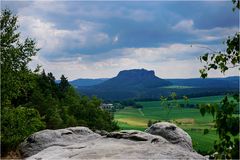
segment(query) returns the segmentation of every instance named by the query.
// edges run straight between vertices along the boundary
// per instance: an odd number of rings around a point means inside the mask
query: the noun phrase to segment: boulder
[[[183,130],[175,125],[175,124],[167,122],[159,122],[154,124],[145,131],[146,132],[151,134],[160,136],[164,138],[170,142],[174,144],[179,145],[191,151],[193,151],[192,145],[192,141],[190,136]]]
[[[20,149],[23,154],[28,157],[25,159],[31,160],[42,159],[40,160],[49,159],[117,159],[205,159],[204,157],[196,152],[172,143],[166,139],[158,135],[153,135],[145,132],[133,130],[123,130],[123,131],[107,133],[102,136],[98,134],[93,132],[87,128],[83,127],[73,127],[71,128],[62,129],[56,130],[45,130],[35,133],[29,137],[20,145]]]
[[[62,147],[71,145],[74,143],[81,143],[89,140],[90,139],[94,139],[98,137],[100,137],[100,135],[95,133],[86,127],[70,127],[70,128],[54,130],[48,130],[50,129],[40,131],[33,134],[24,140],[19,146],[21,154],[24,156],[22,157],[28,157],[33,155],[49,147],[56,146],[60,146]]]

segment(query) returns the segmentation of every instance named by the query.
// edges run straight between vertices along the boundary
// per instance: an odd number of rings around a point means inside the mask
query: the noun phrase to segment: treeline
[[[177,95],[176,99],[182,99],[182,96],[186,96],[189,98],[195,98],[211,96],[220,96],[228,94],[238,94],[238,89],[239,91],[237,84],[235,89],[216,88],[197,88],[183,89],[179,90],[173,89],[165,89],[169,91],[167,92],[162,93],[161,91],[154,91],[151,93],[149,93],[149,97],[152,96],[151,98],[136,98],[133,100],[141,102],[150,101],[159,101],[159,98],[162,94],[163,96],[167,96],[172,93],[170,92],[175,92]],[[145,97],[143,96],[147,97],[147,95],[142,96]]]
[[[142,105],[137,103],[133,100],[123,100],[125,101],[121,101],[120,104],[122,104],[124,106],[128,107],[129,106],[135,108],[143,108],[143,106]]]
[[[62,128],[76,126],[86,126],[94,130],[97,129],[110,131],[118,129],[118,125],[114,122],[113,117],[110,113],[99,108],[101,101],[95,97],[89,98],[85,96],[80,96],[69,83],[66,77],[62,74],[60,83],[56,84],[55,82],[55,78],[52,73],[45,73],[45,70],[40,71],[40,67],[37,67],[35,71],[29,70],[27,66],[33,56],[39,51],[34,40],[28,38],[23,41],[20,41],[20,33],[17,32],[17,16],[13,15],[10,10],[3,10],[0,18],[1,28],[1,138],[1,157],[9,151],[17,149],[18,144],[23,141],[26,137],[35,132],[45,128],[52,129]]]
[[[238,93],[239,91],[239,87],[237,82],[236,84],[234,80],[229,79],[229,83],[231,83],[231,87],[227,88],[229,87],[219,85],[219,87],[215,87],[207,86],[209,87],[199,86],[201,87],[196,86],[192,86],[192,88],[181,88],[183,89],[175,88],[164,88],[160,87],[156,88],[151,88],[140,90],[136,89],[134,90],[126,89],[116,90],[112,85],[111,89],[107,88],[102,92],[104,90],[97,87],[81,87],[77,88],[79,92],[89,96],[93,95],[97,95],[99,97],[105,99],[103,100],[116,101],[120,101],[125,100],[132,99],[136,101],[152,101],[159,100],[160,95],[161,96],[167,96],[173,92],[177,93],[177,99],[182,98],[182,96],[186,96],[190,98],[201,97],[211,96],[224,95],[230,93]],[[215,82],[218,83],[218,81]]]

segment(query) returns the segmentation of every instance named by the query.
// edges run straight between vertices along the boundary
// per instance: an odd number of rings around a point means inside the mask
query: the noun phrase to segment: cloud
[[[84,18],[95,18],[102,19],[117,18],[133,20],[139,22],[146,21],[150,21],[154,19],[154,15],[152,11],[146,10],[136,4],[134,5],[130,5],[130,6],[120,2],[119,5],[117,3],[113,2],[104,3],[98,2],[95,4],[94,2],[74,1],[69,1],[71,2],[65,1],[29,1],[27,7],[21,6],[19,10],[22,14],[27,15],[35,15],[43,17],[46,17],[46,15],[57,14],[62,17],[67,16],[72,16],[73,18],[77,17]],[[10,4],[15,8],[16,8],[14,4]],[[38,12],[35,11],[38,10]]]
[[[95,78],[112,77],[116,75],[119,71],[129,69],[140,68],[144,68],[154,70],[159,77],[166,78],[199,77],[200,75],[198,71],[202,66],[202,65],[197,57],[203,53],[205,49],[198,47],[190,47],[190,44],[174,44],[170,45],[167,45],[156,48],[125,48],[109,51],[112,53],[101,54],[97,56],[96,60],[92,60],[92,57],[88,55],[76,58],[63,59],[58,61],[49,61],[38,56],[31,64],[32,69],[37,64],[41,65],[49,72],[53,72],[56,77],[58,78],[63,74],[67,76],[70,80],[80,78]],[[220,72],[210,72],[210,76],[215,77],[222,76]],[[237,74],[237,70],[232,69],[228,72],[226,72],[230,74],[225,75]],[[119,53],[118,56],[111,56],[115,53]],[[217,46],[209,46],[212,47],[219,47]],[[189,58],[182,58],[187,57]]]
[[[28,1],[24,3],[28,3],[24,6],[19,6],[18,11],[21,15],[25,15],[38,16],[43,18],[44,16],[46,19],[46,15],[54,14],[65,15],[69,14],[68,7],[64,2],[56,1],[48,1],[42,0],[44,1],[40,1],[34,0],[36,1]]]
[[[181,20],[181,21],[176,24],[176,25],[172,27],[174,30],[180,30],[186,32],[192,32],[194,23],[193,20]]]
[[[219,48],[223,48],[223,46],[215,45],[192,44],[175,43],[171,44],[166,44],[156,47],[144,47],[121,48],[113,49],[107,52],[104,52],[99,54],[95,54],[94,56],[86,54],[80,53],[82,60],[88,62],[100,62],[108,60],[111,60],[111,64],[106,64],[109,66],[115,66],[121,58],[138,60],[138,62],[151,63],[164,61],[173,59],[177,60],[188,59],[192,59],[198,57],[203,53],[207,52],[206,48],[208,47],[214,49]],[[116,61],[114,65],[112,65],[114,60]]]
[[[18,11],[21,32],[24,37],[30,36],[35,38],[38,44],[41,49],[40,54],[45,58],[53,60],[62,59],[70,57],[74,58],[80,56],[79,53],[84,54],[89,54],[93,55],[116,48],[119,43],[119,36],[118,32],[112,33],[110,32],[115,26],[104,21],[113,18],[124,20],[132,20],[137,22],[148,21],[153,19],[151,12],[142,9],[134,8],[130,8],[125,6],[119,7],[114,4],[104,5],[93,5],[92,3],[78,2],[71,2],[67,3],[65,2],[43,1],[35,1],[27,3],[26,7],[21,6],[17,9]],[[99,19],[105,19],[102,21],[99,22]]]
[[[198,59],[180,60],[174,60],[174,59],[166,61],[162,61],[154,63],[147,63],[139,62],[138,60],[130,58],[122,58],[118,59],[112,58],[113,59],[108,59],[96,62],[79,62],[77,59],[72,61],[50,62],[45,59],[39,59],[35,60],[35,64],[33,64],[34,60],[31,64],[31,67],[34,68],[34,65],[41,64],[46,71],[54,73],[55,76],[58,80],[63,73],[70,80],[81,78],[102,78],[106,77],[109,78],[113,77],[117,75],[119,71],[129,69],[144,68],[150,70],[154,70],[157,76],[164,78],[186,78],[201,77],[198,71],[202,66]],[[209,75],[211,77],[225,77],[231,75],[238,75],[238,69],[231,69],[224,75],[219,72],[210,72]]]
[[[154,15],[151,11],[147,11],[138,7],[133,8],[127,7],[123,5],[117,5],[113,3],[110,2],[106,5],[86,5],[86,4],[79,8],[78,9],[74,14],[76,14],[80,16],[85,18],[88,17],[93,17],[101,19],[105,19],[116,18],[127,19],[132,20],[137,22],[141,22],[150,21],[154,19]]]
[[[194,35],[198,37],[197,41],[211,41],[225,39],[229,36],[234,34],[239,31],[238,27],[217,27],[209,29],[199,29],[194,27],[194,21],[191,19],[184,19],[186,20],[182,20],[173,26],[172,29],[176,31],[184,33],[188,33]]]
[[[38,47],[42,48],[41,52],[43,56],[53,57],[56,58],[56,57],[61,58],[61,56],[67,56],[64,54],[72,54],[73,57],[76,53],[71,51],[71,49],[77,50],[83,48],[98,47],[107,44],[111,42],[111,40],[108,34],[104,32],[100,31],[102,26],[96,23],[85,21],[78,21],[78,28],[74,30],[68,29],[58,29],[54,23],[45,21],[35,17],[29,16],[20,16],[19,19],[20,24],[22,33],[25,33],[23,37],[27,37],[27,34],[30,35],[36,39],[38,43]],[[26,32],[23,31],[28,31]]]
[[[191,44],[181,44],[175,43],[177,44],[172,44],[164,45],[160,47],[152,48],[133,48],[125,49],[126,51],[125,55],[137,60],[141,61],[154,62],[158,61],[160,63],[163,61],[170,60],[175,59],[173,60],[188,59],[192,59],[193,57],[197,57],[199,54],[204,52],[204,50],[203,49],[194,47],[193,49],[191,46]]]
[[[238,29],[238,23],[235,15],[233,16],[231,9],[231,1],[226,8],[225,2],[219,2],[209,5],[209,2],[120,2],[93,2],[73,1],[69,2],[63,1],[31,1],[26,2],[19,2],[20,6],[13,3],[3,2],[13,7],[16,11],[20,21],[20,30],[22,35],[35,38],[41,50],[30,66],[33,68],[38,63],[44,67],[47,71],[52,72],[59,78],[63,73],[71,79],[82,77],[112,77],[117,74],[119,70],[135,68],[143,68],[155,70],[160,77],[199,77],[198,69],[201,65],[196,57],[207,51],[202,46],[218,50],[224,49],[221,43],[226,37],[235,33]]]

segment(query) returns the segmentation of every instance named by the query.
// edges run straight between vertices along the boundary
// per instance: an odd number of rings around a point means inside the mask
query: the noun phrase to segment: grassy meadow
[[[214,142],[218,137],[214,128],[213,127],[213,119],[212,115],[206,114],[203,118],[201,115],[199,109],[195,108],[174,108],[168,115],[168,111],[162,107],[160,101],[151,101],[147,102],[136,102],[143,106],[142,110],[130,107],[125,108],[116,112],[114,116],[115,120],[117,120],[119,125],[121,129],[134,129],[143,131],[147,128],[147,124],[149,120],[155,121],[157,120],[164,121],[169,120],[176,124],[187,132],[192,138],[193,142],[193,146],[197,151],[202,153],[206,153],[212,149]],[[200,104],[215,103],[219,103],[224,96],[210,96],[208,97],[193,98],[189,99],[189,104]],[[203,135],[203,130],[207,128],[211,130],[208,135]],[[184,100],[178,100],[177,103],[184,103]]]

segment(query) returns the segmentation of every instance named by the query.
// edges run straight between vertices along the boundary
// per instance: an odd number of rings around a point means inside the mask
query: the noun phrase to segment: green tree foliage
[[[230,68],[238,67],[240,63],[240,58],[239,41],[240,33],[238,32],[232,37],[228,37],[227,42],[226,40],[227,47],[226,52],[220,52],[222,51],[216,52],[218,51],[212,51],[211,53],[207,53],[200,57],[200,61],[205,63],[204,68],[200,69],[200,73],[202,78],[206,78],[208,74],[207,72],[210,70],[214,69],[215,70],[219,69],[222,73],[224,73]]]
[[[69,106],[69,111],[70,115],[73,115],[80,124],[84,126],[88,126],[93,129],[106,130],[110,131],[114,130],[119,129],[116,123],[116,122],[113,121],[113,116],[106,111],[100,108],[101,101],[95,97],[94,97],[91,99],[85,96],[83,96],[76,106],[76,104],[74,104]]]
[[[26,137],[35,132],[45,127],[45,125],[41,120],[41,118],[37,110],[23,107],[11,108],[6,107],[1,109],[1,147],[3,152],[9,150],[16,149],[19,143],[23,141]]]
[[[55,84],[55,77],[50,73],[46,74],[44,70],[41,74],[37,76],[36,82],[37,84],[33,91],[33,93],[29,96],[29,100],[27,104],[24,105],[27,107],[33,107],[37,109],[45,122],[47,128],[54,129],[66,127],[79,125],[86,126],[92,129],[102,129],[111,131],[119,128],[113,120],[113,116],[108,112],[103,110],[99,107],[101,103],[99,99],[95,97],[91,98],[91,99],[85,96],[80,96],[75,90],[69,83],[66,77],[62,76],[59,84]]]
[[[227,48],[225,52],[219,51],[215,51],[210,48],[206,48],[212,52],[205,53],[203,56],[200,56],[200,61],[205,64],[203,68],[199,70],[202,78],[206,78],[208,75],[208,71],[213,69],[216,70],[220,70],[222,74],[223,73],[224,73],[230,68],[232,68],[239,67],[240,63],[240,57],[239,42],[240,32],[238,32],[232,37],[229,36],[227,40],[226,41]],[[238,0],[232,0],[234,7],[233,6],[233,11],[235,11],[235,9],[240,9],[240,1]],[[240,71],[240,68],[238,68],[239,69]]]
[[[200,112],[203,116],[207,113],[212,114],[215,118],[215,127],[219,136],[219,140],[215,141],[214,148],[216,154],[214,155],[215,159],[239,159],[239,117],[233,114],[237,112],[237,110],[239,103],[239,93],[233,96],[234,100],[230,100],[227,95],[222,101],[220,105],[212,105],[208,104],[200,107]],[[239,43],[240,32],[238,32],[232,37],[228,37],[227,42],[226,40],[227,48],[225,52],[218,51],[220,52],[213,51],[212,53],[207,53],[200,57],[201,62],[204,62],[205,64],[203,69],[200,69],[200,73],[202,78],[206,78],[208,75],[208,71],[212,69],[219,70],[224,73],[230,68],[239,67],[240,62],[240,58]],[[234,5],[233,10],[240,8],[239,4],[239,0],[232,0]],[[205,128],[204,132],[206,135],[208,131]]]
[[[31,39],[27,38],[22,43],[20,40],[20,33],[17,33],[18,26],[17,25],[17,16],[13,15],[10,10],[2,10],[0,19],[1,37],[1,48],[0,46],[1,54],[1,95],[2,105],[6,105],[10,104],[12,100],[20,96],[25,97],[28,91],[28,90],[32,88],[31,80],[29,80],[29,71],[27,67],[28,62],[31,60],[31,56],[34,56],[38,50],[36,47],[35,42]]]
[[[149,127],[153,124],[152,120],[148,120],[147,126]]]
[[[237,96],[233,96],[236,97],[232,100],[229,99],[228,96],[225,96],[220,105],[215,104],[211,104],[203,105],[200,107],[200,111],[203,117],[206,113],[212,114],[213,117],[215,117],[215,127],[219,136],[219,140],[215,141],[214,148],[214,150],[218,153],[214,155],[216,159],[238,159],[239,157],[239,138],[235,136],[239,136],[239,117],[233,114],[236,109],[237,109],[239,102],[239,97]],[[204,129],[204,134],[208,134],[208,129]],[[235,137],[237,138],[232,138]]]
[[[32,39],[27,38],[21,42],[20,39],[20,33],[17,32],[18,27],[17,24],[17,17],[12,14],[10,10],[3,10],[0,17],[1,39],[1,44],[0,48],[1,52],[1,107],[1,142],[2,146],[1,152],[5,152],[11,149],[17,148],[17,144],[20,142],[30,134],[44,128],[44,124],[41,119],[37,110],[27,108],[17,107],[27,102],[32,89],[36,86],[34,82],[35,77],[31,71],[27,67],[28,62],[31,60],[31,56],[34,56],[38,50],[35,43]]]
[[[60,79],[61,79],[60,83],[59,84],[59,88],[60,92],[62,95],[61,96],[65,95],[64,94],[68,89],[70,85],[67,79],[63,74]]]
[[[162,121],[158,120],[156,121],[148,120],[147,126],[150,127],[154,124]]]
[[[169,112],[167,112],[167,120],[169,120],[169,116],[171,112],[174,108],[181,108],[181,106],[178,102],[177,98],[177,94],[174,92],[173,92],[167,97],[161,96],[160,99],[160,103],[161,107],[162,107]],[[185,104],[183,106],[187,105],[189,100],[188,101],[188,97],[187,96],[183,96],[184,102]]]
[[[233,4],[234,4],[233,11],[235,11],[235,9],[240,9],[240,1],[238,0],[232,0]]]
[[[91,98],[80,96],[70,84],[64,75],[61,76],[61,80],[59,84],[55,83],[55,78],[52,73],[47,73],[43,70],[40,74],[39,72],[40,68],[38,66],[35,71],[32,71],[27,68],[27,64],[31,61],[31,57],[37,53],[36,43],[29,38],[20,43],[20,33],[17,33],[17,17],[12,14],[10,10],[3,10],[1,14],[1,62],[1,115],[1,140],[2,148],[1,153],[3,154],[13,149],[16,149],[19,143],[25,138],[34,132],[46,128],[53,129],[81,125],[86,126],[92,129],[101,129],[109,131],[119,129],[111,114],[99,108],[101,101],[95,97]]]

